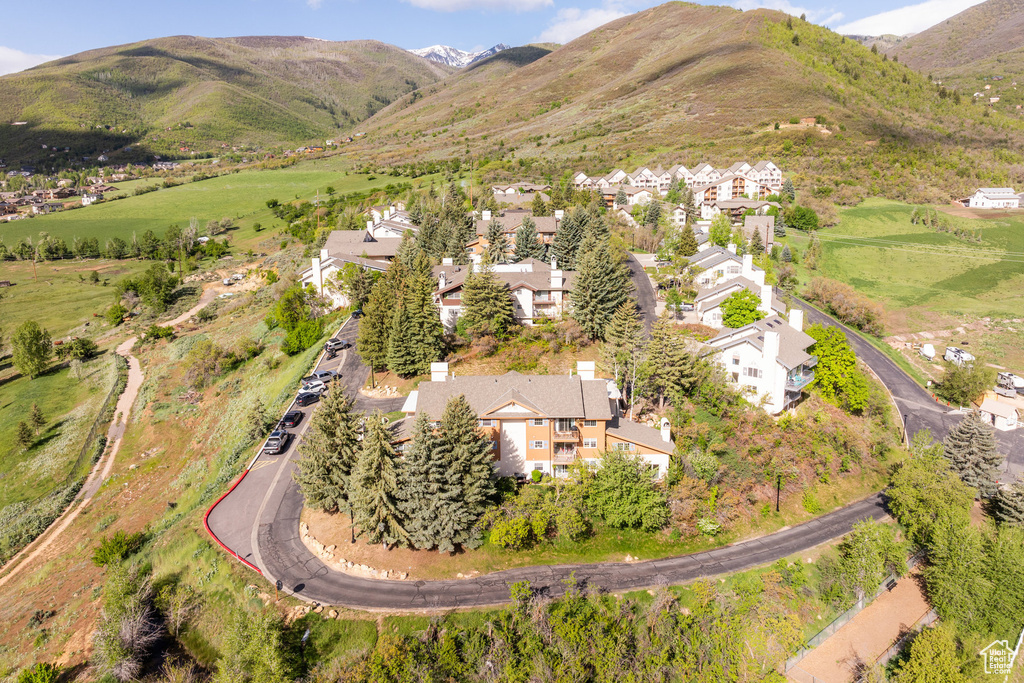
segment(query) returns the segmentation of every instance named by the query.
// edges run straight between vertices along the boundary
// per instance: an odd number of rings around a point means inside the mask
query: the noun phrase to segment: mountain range
[[[453,47],[442,45],[434,45],[429,47],[409,50],[413,54],[444,65],[459,69],[504,50],[509,49],[508,45],[501,43],[488,49],[476,52],[467,52]]]

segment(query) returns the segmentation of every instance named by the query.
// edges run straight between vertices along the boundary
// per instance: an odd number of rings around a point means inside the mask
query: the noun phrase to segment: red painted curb
[[[232,550],[221,541],[211,529],[208,522],[208,517],[220,502],[230,494],[242,481],[248,473],[249,469],[247,468],[233,485],[213,503],[204,515],[203,520],[204,527],[211,537],[227,552],[238,561],[262,575],[260,569],[246,560],[238,556],[236,552]]]

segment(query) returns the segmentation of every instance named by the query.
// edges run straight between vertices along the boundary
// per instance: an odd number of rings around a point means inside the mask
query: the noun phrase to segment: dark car
[[[345,339],[332,338],[325,343],[325,349],[330,352],[336,352],[350,347],[351,343]]]
[[[363,313],[362,309],[354,309],[351,313],[351,317],[355,319],[361,318],[363,314]]]
[[[315,393],[305,392],[299,394],[296,399],[296,405],[303,407],[310,405],[320,400],[320,395]]]
[[[287,448],[291,440],[292,436],[289,432],[282,430],[275,430],[270,435],[264,445],[263,452],[269,454],[278,454],[284,452]]]
[[[284,427],[296,427],[301,421],[303,417],[303,413],[299,411],[290,411],[284,415],[281,421],[281,425]]]

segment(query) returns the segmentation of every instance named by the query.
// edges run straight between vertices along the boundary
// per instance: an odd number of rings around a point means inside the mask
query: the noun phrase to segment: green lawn
[[[982,232],[982,243],[966,241],[923,225],[914,225],[909,221],[913,206],[886,200],[869,200],[856,207],[841,211],[839,225],[821,231],[825,255],[818,273],[847,283],[874,300],[882,302],[889,312],[903,311],[912,317],[915,309],[950,315],[1016,317],[1024,313],[1024,235],[1024,218],[983,220],[947,217],[957,225]],[[793,243],[804,249],[806,238],[791,232]],[[858,238],[844,241],[838,236]]]
[[[10,279],[15,285],[0,291],[0,304],[3,308],[3,317],[0,321],[0,327],[8,338],[16,327],[26,320],[32,319],[48,330],[54,339],[59,339],[74,330],[81,335],[94,330],[105,330],[108,326],[104,319],[92,317],[94,313],[102,314],[115,300],[113,285],[120,278],[145,270],[152,262],[130,261],[88,260],[81,261],[42,262],[35,264],[34,275],[32,262],[3,262],[3,279]],[[91,270],[97,270],[102,279],[101,284],[93,285],[87,281]],[[80,327],[88,321],[89,328]]]
[[[338,157],[306,161],[290,168],[273,170],[248,170],[195,183],[188,182],[182,185],[137,196],[129,194],[137,186],[158,184],[161,180],[153,179],[115,184],[130,196],[124,199],[16,222],[0,226],[0,236],[9,246],[26,237],[34,238],[42,231],[61,237],[70,244],[73,238],[96,237],[102,242],[116,234],[128,240],[133,233],[140,235],[150,228],[160,236],[171,223],[186,226],[194,216],[203,227],[210,220],[228,217],[236,220],[241,229],[233,233],[234,243],[256,236],[251,224],[259,222],[266,228],[279,223],[265,206],[266,199],[275,198],[283,202],[311,198],[331,185],[340,194],[377,189],[404,179],[384,176],[370,180],[368,175],[346,175],[346,162]]]
[[[21,376],[16,379],[6,379],[15,375],[8,358],[0,363],[0,509],[12,503],[41,497],[63,482],[74,465],[102,402],[113,384],[112,358],[106,355],[84,364],[85,376],[80,380],[73,378],[67,368],[50,372],[31,380]],[[35,443],[26,450],[16,443],[16,428],[20,421],[29,422],[30,408],[37,403],[47,423],[35,438]],[[75,473],[82,476],[85,471]]]

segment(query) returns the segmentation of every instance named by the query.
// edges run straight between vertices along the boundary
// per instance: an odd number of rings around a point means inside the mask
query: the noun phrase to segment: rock
[[[464,576],[461,572],[457,574],[457,578],[460,579],[464,578]]]
[[[138,465],[137,464],[133,464],[128,467],[129,471],[130,471],[134,470],[138,468]]]
[[[333,619],[337,619],[339,616],[339,612],[333,609],[328,612],[328,616]]]
[[[303,522],[301,523],[300,524],[300,531],[303,535],[307,535],[308,533],[309,528],[307,523]]]
[[[329,552],[333,553],[337,548],[338,547],[334,544],[331,545],[326,547],[327,552]]]
[[[389,574],[388,570],[382,570],[380,573],[380,578],[385,579],[389,578]]]
[[[316,613],[322,613],[324,609],[324,607],[323,606],[318,604],[312,611]]]
[[[408,576],[408,573],[401,573],[399,577],[402,580],[406,580]]]
[[[350,569],[354,567],[354,564],[350,561],[349,561],[345,563],[345,566]]]

